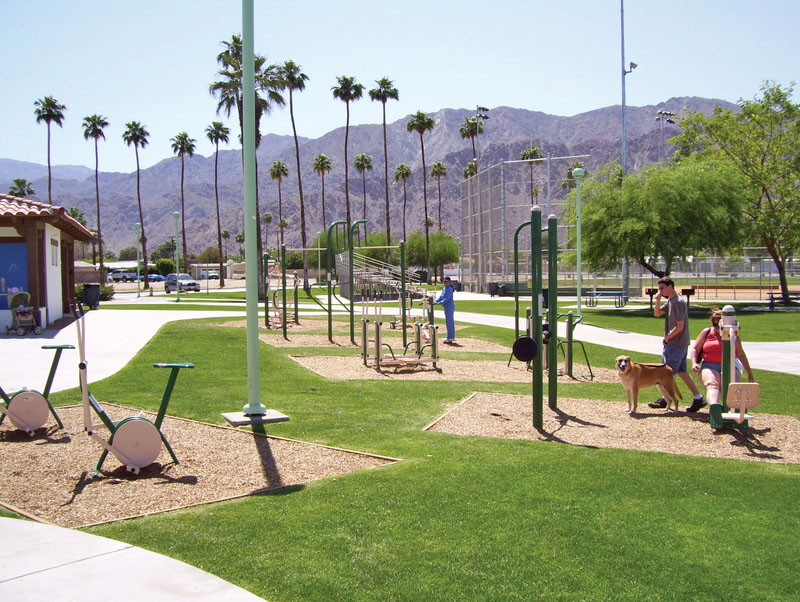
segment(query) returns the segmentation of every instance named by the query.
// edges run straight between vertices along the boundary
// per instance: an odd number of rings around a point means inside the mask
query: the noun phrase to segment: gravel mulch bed
[[[297,362],[304,367],[326,378],[336,380],[362,380],[385,379],[420,380],[443,380],[501,382],[531,382],[531,373],[522,362],[513,361],[509,367],[505,361],[468,361],[441,359],[436,363],[442,372],[435,371],[429,363],[417,368],[401,368],[396,371],[390,366],[381,374],[372,367],[363,366],[361,356],[290,356]],[[595,376],[594,381],[578,375],[587,370],[585,366],[575,365],[573,372],[576,376],[574,380],[565,375],[559,375],[558,382],[618,382],[616,371],[602,368],[593,368]]]
[[[709,426],[707,413],[666,412],[645,407],[632,416],[626,413],[627,403],[579,399],[558,399],[558,411],[550,410],[545,399],[543,411],[543,430],[533,429],[531,397],[502,394],[475,393],[456,405],[426,430],[461,435],[561,442],[575,445],[653,451],[696,456],[800,464],[800,421],[792,417],[759,413],[751,421],[749,431],[716,431]]]
[[[56,409],[70,433],[59,432],[52,419],[31,438],[5,421],[0,429],[0,504],[34,518],[67,527],[80,527],[261,493],[270,490],[392,463],[394,459],[258,434],[247,431],[170,417],[165,418],[162,429],[181,463],[175,466],[165,448],[154,463],[136,475],[127,471],[113,455],[108,454],[98,479],[92,474],[101,452],[100,446],[84,434],[81,405]],[[104,408],[114,421],[140,412],[134,409],[104,403]],[[140,413],[153,421],[155,414]]]

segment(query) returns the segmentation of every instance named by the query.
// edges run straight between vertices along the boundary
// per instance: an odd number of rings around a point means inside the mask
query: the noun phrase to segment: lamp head
[[[585,172],[583,168],[577,167],[572,170],[572,176],[578,181],[582,180],[584,178],[585,174]]]

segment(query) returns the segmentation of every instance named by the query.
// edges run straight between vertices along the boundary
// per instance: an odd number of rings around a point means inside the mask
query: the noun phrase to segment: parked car
[[[137,277],[136,272],[125,269],[113,269],[108,275],[108,280],[111,282],[135,282]]]
[[[181,291],[200,291],[200,286],[198,282],[192,278],[189,274],[185,273],[175,274],[177,273],[169,273],[165,281],[165,292],[170,293],[176,291],[179,286]]]
[[[210,280],[219,280],[220,278],[219,272],[216,270],[209,270],[207,278]]]
[[[150,272],[148,276],[150,281],[153,282],[160,282],[165,280],[164,276],[158,273],[154,273]],[[143,274],[141,277],[142,281],[144,279]]]

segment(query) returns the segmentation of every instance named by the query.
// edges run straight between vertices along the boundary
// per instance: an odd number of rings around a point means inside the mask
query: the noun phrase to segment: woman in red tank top
[[[706,389],[706,398],[710,404],[719,403],[721,380],[722,346],[722,337],[719,327],[719,323],[722,316],[722,309],[713,308],[711,318],[711,326],[700,333],[694,344],[692,354],[693,364],[692,371],[700,374],[702,382]],[[754,376],[741,343],[741,339],[737,336],[736,345],[736,356],[741,362],[747,372],[749,382],[754,382]],[[740,374],[737,370],[736,381],[740,379]]]

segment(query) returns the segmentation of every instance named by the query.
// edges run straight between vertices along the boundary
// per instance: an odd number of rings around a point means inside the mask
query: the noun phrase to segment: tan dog
[[[628,407],[627,412],[635,413],[637,411],[639,390],[656,387],[667,402],[666,410],[669,411],[673,402],[677,412],[678,408],[678,400],[683,398],[675,383],[673,371],[670,367],[664,364],[646,364],[634,362],[629,356],[618,356],[615,361],[619,377],[627,395]]]

